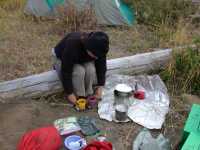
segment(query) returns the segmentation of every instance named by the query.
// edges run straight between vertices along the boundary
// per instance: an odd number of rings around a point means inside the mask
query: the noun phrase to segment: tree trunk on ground
[[[51,94],[56,93],[62,90],[62,86],[58,78],[57,74],[55,70],[50,71],[39,74],[30,76],[0,83],[0,102],[12,102],[16,100],[16,99],[27,98],[34,98]],[[107,65],[108,69],[107,74],[108,75],[116,73],[142,73],[157,69],[158,69],[163,66],[167,63],[171,55],[171,49],[167,49],[163,50],[135,55],[132,56],[113,59],[107,61]]]

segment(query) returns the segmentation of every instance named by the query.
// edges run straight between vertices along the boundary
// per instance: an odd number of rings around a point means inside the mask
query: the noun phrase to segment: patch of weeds
[[[148,28],[148,26],[147,26],[139,25],[141,26],[137,26],[130,29],[131,30],[133,30],[131,35],[130,42],[131,40],[129,48],[127,50],[130,52],[141,52],[142,49],[144,53],[145,52],[148,51],[152,48],[154,48],[159,46],[159,40],[157,34],[153,31]]]
[[[169,88],[172,92],[173,93],[181,92],[182,93],[189,93],[193,94],[200,95],[200,49],[199,44],[200,38],[195,38],[194,42],[196,46],[194,47],[190,47],[179,50],[173,50],[172,57],[166,69],[160,73],[162,78],[166,83]]]
[[[135,35],[136,39],[133,39],[132,45],[129,51],[132,51],[132,49],[143,49],[156,48],[154,47],[161,48],[167,48],[179,46],[184,45],[191,44],[191,38],[190,34],[192,31],[191,27],[192,23],[189,17],[197,11],[197,7],[191,1],[179,0],[151,0],[152,1],[146,0],[124,0],[127,4],[131,4],[135,11],[136,11],[136,15],[137,21],[140,25],[145,24],[146,28],[148,28],[147,32],[140,31]]]
[[[192,26],[193,25],[189,22],[186,23],[186,21],[182,19],[180,19],[177,23],[176,27],[173,28],[169,26],[170,25],[164,23],[159,25],[158,27],[146,26],[142,26],[141,24],[139,28],[132,28],[133,32],[131,41],[131,45],[129,47],[128,51],[131,52],[137,50],[137,51],[140,50],[151,51],[152,49],[159,48],[171,48],[180,46],[193,44],[192,41],[192,37],[194,36]]]
[[[57,9],[59,16],[58,14],[59,22],[60,26],[67,31],[67,30],[72,31],[89,30],[97,29],[96,28],[97,22],[96,18],[94,14],[94,10],[89,6],[80,11],[79,12],[73,4],[68,4],[70,5],[66,7],[68,8],[62,7],[58,7]]]
[[[132,4],[137,15],[136,16],[138,22],[143,23],[149,24],[154,26],[158,26],[161,24],[166,23],[171,26],[172,24],[172,26],[176,24],[180,18],[185,18],[194,13],[195,13],[196,9],[197,9],[195,5],[194,6],[191,0],[184,1],[186,0],[183,0],[139,0],[125,0],[129,2],[126,3]]]

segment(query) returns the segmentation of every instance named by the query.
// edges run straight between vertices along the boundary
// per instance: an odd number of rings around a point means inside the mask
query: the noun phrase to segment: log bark
[[[3,102],[13,101],[16,99],[28,98],[32,98],[49,95],[50,94],[56,93],[62,90],[62,86],[61,83],[58,78],[57,74],[55,70],[51,70],[51,71],[46,72],[21,78],[10,81],[2,82],[0,84],[0,101]],[[164,49],[166,50],[161,50],[147,53],[139,54],[131,56],[113,59],[107,61],[107,65],[108,69],[107,74],[108,75],[116,73],[141,73],[156,69],[166,64],[166,63],[169,59],[171,55],[171,49]]]

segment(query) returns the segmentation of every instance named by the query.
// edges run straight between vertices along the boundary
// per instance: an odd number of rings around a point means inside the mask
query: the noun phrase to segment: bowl
[[[70,150],[78,150],[82,149],[85,145],[86,142],[84,141],[86,140],[81,137],[77,135],[70,135],[72,136],[67,136],[69,137],[65,138],[64,143],[65,147]]]

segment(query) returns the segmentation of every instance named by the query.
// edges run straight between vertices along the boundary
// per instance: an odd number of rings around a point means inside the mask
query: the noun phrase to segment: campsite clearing
[[[11,2],[12,7],[0,8],[0,74],[0,81],[5,81],[40,73],[45,72],[51,69],[51,48],[54,47],[57,42],[75,26],[73,20],[70,25],[64,20],[58,18],[54,20],[50,18],[40,17],[28,16],[23,13],[25,4],[12,5],[13,0],[3,0]],[[168,26],[163,25],[158,28],[153,26],[153,28],[142,24],[137,24],[131,27],[106,27],[84,24],[80,24],[82,31],[102,30],[108,33],[110,40],[110,47],[109,58],[116,58],[124,56],[129,56],[138,53],[153,51],[153,48],[169,48],[177,46],[190,44],[194,36],[200,35],[199,30],[199,25],[195,26],[191,25],[189,21],[179,20],[176,30],[168,27]],[[57,119],[72,115],[79,116],[82,114],[76,112],[75,110],[63,104],[63,96],[59,95],[52,95],[44,98],[42,94],[38,100],[25,99],[21,99],[17,101],[9,103],[0,102],[0,136],[0,150],[12,150],[16,148],[16,145],[20,138],[26,131],[52,124]],[[173,96],[170,100],[170,110],[168,114],[161,130],[151,131],[156,135],[161,132],[172,142],[173,149],[175,149],[181,137],[182,129],[190,108],[191,101],[196,101],[196,98],[190,98],[188,104],[179,96]],[[91,110],[83,114],[97,118],[99,128],[107,131],[106,133],[109,139],[117,150],[131,150],[133,141],[142,127],[134,123],[122,124],[124,125],[103,121],[99,119],[96,110]],[[17,3],[23,2],[26,0],[15,0]],[[158,29],[153,31],[154,28]],[[75,18],[78,16],[72,16]],[[188,99],[187,97],[183,99]]]

